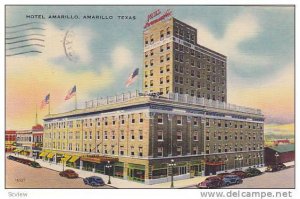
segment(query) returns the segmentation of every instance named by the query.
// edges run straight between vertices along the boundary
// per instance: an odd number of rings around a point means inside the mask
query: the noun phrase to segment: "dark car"
[[[11,155],[7,156],[7,158],[11,160],[16,160],[16,157],[15,157]]]
[[[31,162],[30,165],[31,167],[38,168],[42,168],[39,163],[35,162]]]
[[[222,179],[224,176],[231,175],[231,173],[221,173],[217,174],[217,177],[220,177]]]
[[[226,187],[227,186],[234,184],[239,184],[243,182],[243,181],[239,176],[235,175],[227,175],[223,177],[223,183]]]
[[[78,174],[74,171],[70,169],[67,169],[67,170],[60,172],[59,175],[63,177],[70,178],[78,178]]]
[[[245,172],[247,176],[248,177],[252,177],[257,176],[262,174],[263,173],[259,170],[255,168],[249,168],[245,170]]]
[[[197,186],[199,188],[217,188],[222,187],[223,183],[223,180],[220,178],[216,176],[212,177],[209,177],[204,180],[205,181],[200,182]]]
[[[265,171],[268,172],[274,172],[279,171],[286,168],[287,167],[283,164],[281,163],[279,164],[273,165],[269,165],[266,169]]]
[[[96,176],[92,176],[90,177],[84,178],[83,180],[86,185],[97,186],[101,186],[105,185],[105,184],[104,180],[100,177]]]
[[[247,176],[246,172],[242,171],[232,171],[231,174],[236,175],[240,177],[242,179],[246,178]]]

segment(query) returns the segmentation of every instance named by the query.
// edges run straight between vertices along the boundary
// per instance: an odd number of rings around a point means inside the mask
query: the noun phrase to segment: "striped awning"
[[[45,157],[48,153],[49,152],[44,152],[46,151],[42,152],[39,156],[41,157]]]
[[[77,156],[72,156],[72,158],[68,161],[72,163],[79,159],[79,157]]]
[[[47,156],[47,158],[53,158],[55,154],[53,153],[49,153]]]
[[[64,154],[64,158],[60,159],[65,162],[69,160],[72,156],[70,155]]]

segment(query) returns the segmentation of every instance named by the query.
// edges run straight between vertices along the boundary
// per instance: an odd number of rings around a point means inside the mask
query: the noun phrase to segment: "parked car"
[[[228,186],[234,184],[239,184],[243,182],[243,181],[239,176],[235,175],[227,175],[223,177],[223,185]]]
[[[30,165],[31,167],[38,168],[42,168],[39,163],[35,162],[31,162]]]
[[[217,188],[222,187],[223,183],[223,181],[220,177],[214,176],[213,177],[209,177],[204,180],[205,181],[200,182],[197,186],[199,188]]]
[[[232,171],[231,174],[236,175],[240,177],[242,179],[246,178],[247,176],[246,172],[242,171]]]
[[[281,163],[279,164],[273,165],[269,165],[266,169],[265,171],[268,172],[274,172],[279,171],[286,168],[287,167],[283,164]]]
[[[60,172],[59,175],[63,177],[70,178],[78,178],[78,174],[74,171],[70,169],[67,169],[67,170]]]
[[[97,186],[101,186],[105,185],[105,184],[104,180],[100,177],[96,176],[92,176],[90,177],[84,178],[83,180],[86,185]]]
[[[11,160],[16,160],[16,157],[15,157],[11,155],[7,156],[7,158]]]
[[[262,174],[262,172],[256,168],[249,168],[245,170],[247,177],[252,177],[257,176]]]
[[[231,173],[228,173],[224,172],[226,173],[221,173],[217,174],[217,177],[220,177],[222,179],[224,176],[231,175]]]

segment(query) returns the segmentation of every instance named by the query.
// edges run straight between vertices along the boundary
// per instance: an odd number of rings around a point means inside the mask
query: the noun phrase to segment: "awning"
[[[72,158],[68,161],[72,163],[79,159],[79,157],[77,156],[72,156]]]
[[[16,149],[12,152],[19,152],[20,150],[21,149]]]
[[[70,155],[64,154],[64,158],[60,159],[65,162],[69,160],[72,156]]]
[[[85,156],[81,157],[81,160],[84,161],[96,163],[108,163],[106,162],[110,161],[110,163],[118,162],[118,158],[103,156],[95,155],[91,155],[89,156]]]
[[[47,158],[53,158],[55,154],[53,153],[49,153],[47,156]]]
[[[207,162],[204,164],[211,166],[216,166],[223,165],[226,163],[222,162]]]
[[[41,157],[45,157],[48,153],[49,152],[44,152],[46,151],[42,152],[39,156]]]

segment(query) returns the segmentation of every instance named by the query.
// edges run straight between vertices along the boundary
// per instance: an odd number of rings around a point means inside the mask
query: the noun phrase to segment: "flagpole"
[[[51,101],[49,97],[48,110],[48,115],[50,115],[50,103]]]
[[[76,90],[75,99],[75,110],[77,110],[77,92]]]
[[[36,113],[35,117],[36,116],[35,120],[36,126],[38,124],[37,111],[37,102],[36,105]]]

